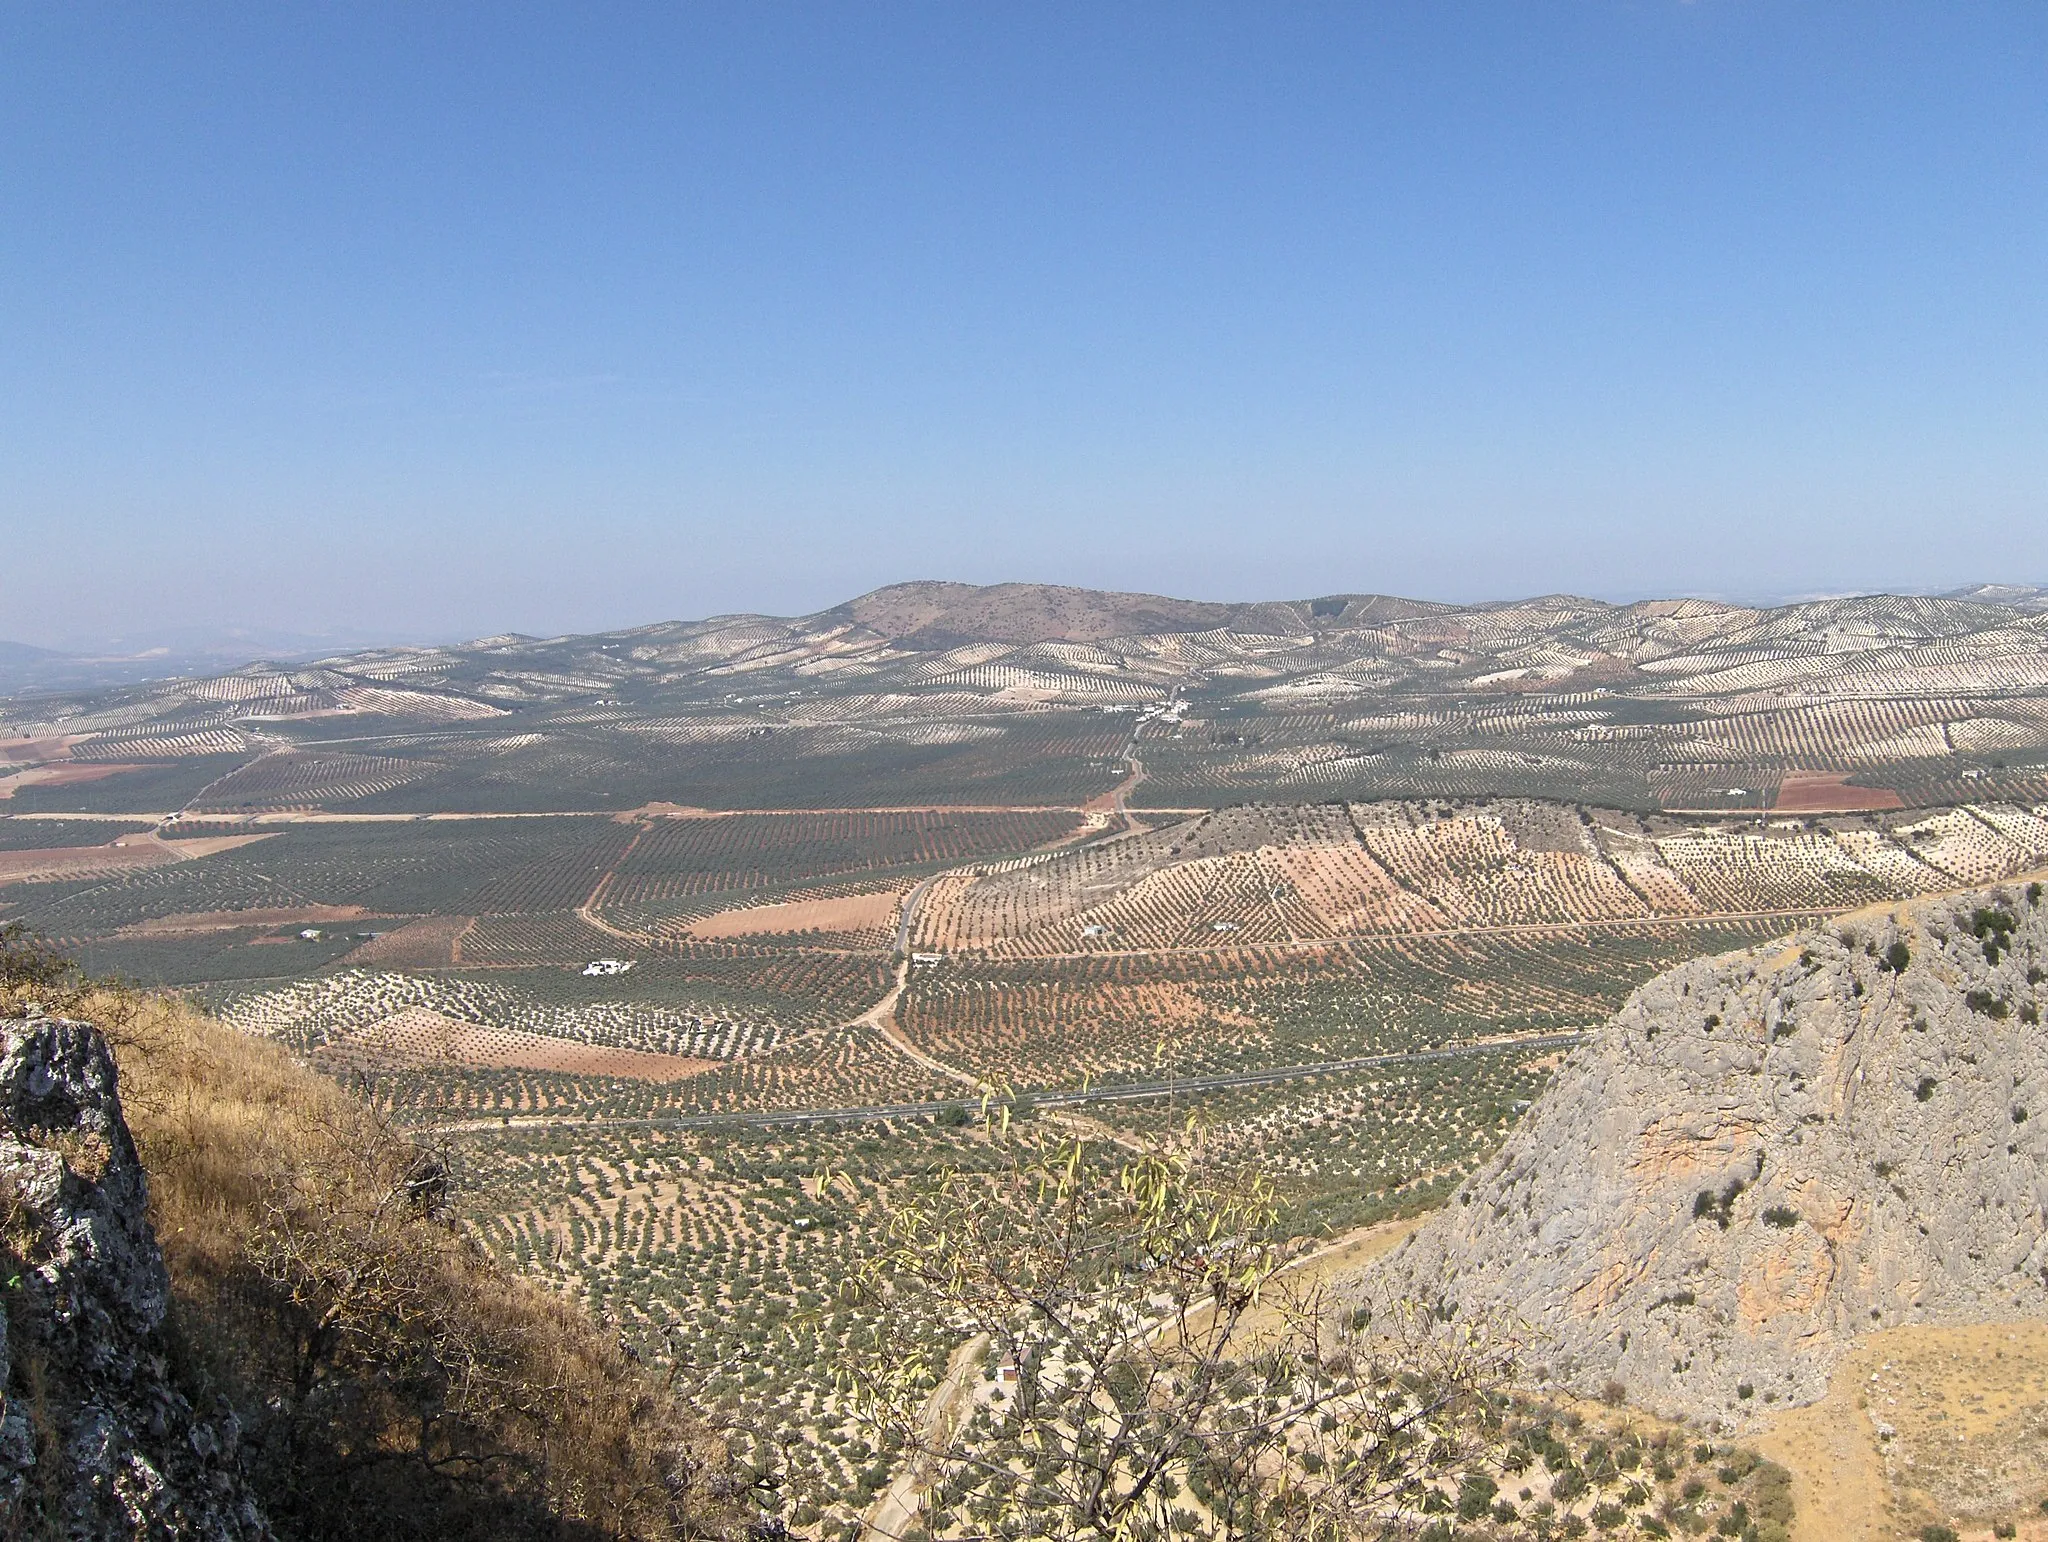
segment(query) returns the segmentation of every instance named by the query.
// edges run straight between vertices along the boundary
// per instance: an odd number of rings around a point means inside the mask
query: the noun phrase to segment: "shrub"
[[[1730,1225],[1733,1202],[1745,1191],[1746,1184],[1741,1179],[1732,1179],[1718,1195],[1709,1190],[1700,1191],[1696,1197],[1692,1215],[1698,1219],[1712,1219],[1725,1231]]]
[[[1469,1473],[1461,1481],[1456,1511],[1459,1518],[1468,1521],[1480,1520],[1488,1516],[1498,1492],[1498,1485],[1484,1473]]]
[[[173,1374],[196,1403],[225,1397],[249,1432],[251,1477],[280,1537],[555,1538],[570,1530],[593,1537],[679,1538],[732,1509],[728,1484],[714,1442],[575,1307],[506,1274],[457,1230],[448,1213],[450,1165],[440,1154],[415,1145],[343,1089],[297,1066],[277,1047],[228,1030],[175,1004],[74,983],[60,1008],[99,1024],[116,1052],[124,1111],[149,1176],[151,1215],[172,1281]]]
[[[1914,1095],[1917,1101],[1924,1103],[1930,1100],[1938,1084],[1937,1079],[1931,1076],[1923,1076],[1915,1087]]]
[[[1765,1224],[1778,1229],[1791,1229],[1798,1223],[1799,1215],[1797,1211],[1785,1206],[1773,1206],[1764,1210],[1761,1217]]]

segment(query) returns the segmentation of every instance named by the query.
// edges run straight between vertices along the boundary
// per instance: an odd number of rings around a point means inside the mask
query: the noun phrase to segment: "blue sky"
[[[802,611],[902,578],[1033,579],[1235,599],[1374,589],[1464,600],[1534,592],[1787,594],[2048,576],[2048,6],[1771,0],[1245,5],[23,4],[5,0],[0,25],[0,505],[11,605],[0,635],[57,644],[211,623],[415,637],[594,628],[732,610]]]

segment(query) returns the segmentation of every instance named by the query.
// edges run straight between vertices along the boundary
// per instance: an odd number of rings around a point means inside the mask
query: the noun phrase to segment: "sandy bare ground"
[[[715,1066],[719,1062],[601,1046],[514,1030],[496,1028],[451,1018],[424,1008],[407,1008],[322,1051],[321,1058],[388,1068],[428,1068],[439,1065],[527,1070],[654,1081],[678,1081]]]
[[[977,1386],[974,1375],[988,1347],[988,1335],[976,1335],[954,1349],[944,1375],[923,1409],[922,1431],[926,1447],[938,1450],[960,1425],[975,1399]],[[889,1539],[905,1536],[920,1507],[923,1493],[931,1475],[924,1462],[913,1457],[898,1469],[888,1487],[877,1498],[866,1516],[861,1535]]]
[[[230,836],[188,841],[166,841],[149,832],[128,833],[105,845],[0,852],[0,884],[38,879],[57,879],[95,873],[152,867],[199,858],[268,838],[263,834]]]
[[[1363,1226],[1330,1239],[1287,1262],[1264,1288],[1261,1300],[1241,1317],[1235,1339],[1242,1353],[1263,1341],[1287,1333],[1299,1312],[1312,1310],[1323,1282],[1334,1276],[1354,1272],[1373,1260],[1390,1252],[1423,1224],[1427,1214]],[[1206,1326],[1206,1316],[1199,1306],[1191,1316],[1191,1324],[1198,1329]]]
[[[299,907],[175,913],[124,927],[117,935],[127,937],[197,934],[250,927],[301,926],[321,926],[355,921],[371,917],[372,913],[359,906],[308,905]]]
[[[870,893],[780,903],[719,912],[693,921],[686,929],[686,936],[707,940],[804,932],[832,932],[847,933],[888,929],[893,926],[904,891],[897,887]]]
[[[1968,1542],[1989,1541],[1994,1523],[2011,1521],[2021,1539],[2048,1540],[2048,1517],[2040,1508],[2048,1487],[2048,1322],[2022,1321],[1956,1327],[1914,1326],[1871,1334],[1841,1363],[1822,1402],[1779,1414],[1764,1433],[1749,1443],[1794,1473],[1795,1542],[1877,1542],[1915,1535],[1929,1523],[1949,1524]]]
[[[235,849],[271,838],[277,832],[262,832],[231,835],[207,836],[190,839],[169,839],[161,842],[181,860],[195,859]]]
[[[86,764],[61,762],[35,764],[0,778],[0,800],[11,800],[18,788],[36,785],[56,787],[99,780],[129,772],[148,769],[142,766],[118,763],[96,763]],[[141,816],[119,816],[131,820]]]
[[[1774,811],[1796,813],[1848,812],[1899,809],[1905,806],[1899,794],[1893,789],[1849,786],[1849,773],[1832,773],[1793,771],[1784,775],[1773,807]]]
[[[38,849],[0,852],[0,883],[79,876],[84,874],[158,866],[177,861],[175,856],[139,839],[131,845]]]

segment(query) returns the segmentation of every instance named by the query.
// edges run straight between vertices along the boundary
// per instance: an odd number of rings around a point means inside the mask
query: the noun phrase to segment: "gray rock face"
[[[2048,1311],[2048,1031],[2039,1023],[2048,961],[2048,903],[2039,885],[2011,886],[1851,916],[1785,944],[1687,964],[1648,983],[1569,1060],[1496,1158],[1402,1248],[1342,1288],[1351,1299],[1418,1298],[1458,1313],[1501,1313],[1524,1324],[1537,1377],[1592,1395],[1616,1381],[1638,1405],[1740,1428],[1771,1405],[1819,1398],[1840,1355],[1859,1332],[1917,1322],[1987,1320]]]
[[[89,1025],[54,1019],[0,1022],[0,1382],[0,1534],[74,1538],[186,1538],[254,1542],[271,1534],[242,1480],[237,1455],[239,1432],[231,1412],[203,1418],[171,1383],[163,1333],[170,1284],[147,1215],[147,1182],[121,1111],[113,1061],[103,1037]]]

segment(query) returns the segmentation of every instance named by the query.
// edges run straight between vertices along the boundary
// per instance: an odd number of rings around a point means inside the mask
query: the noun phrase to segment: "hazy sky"
[[[1550,590],[1772,594],[2048,578],[2048,5],[1599,0],[1352,4],[443,4],[0,4],[0,636],[50,644],[203,623],[426,636],[595,628],[728,610],[804,611],[899,578],[1036,579],[1235,599],[1378,589],[1462,600]]]

